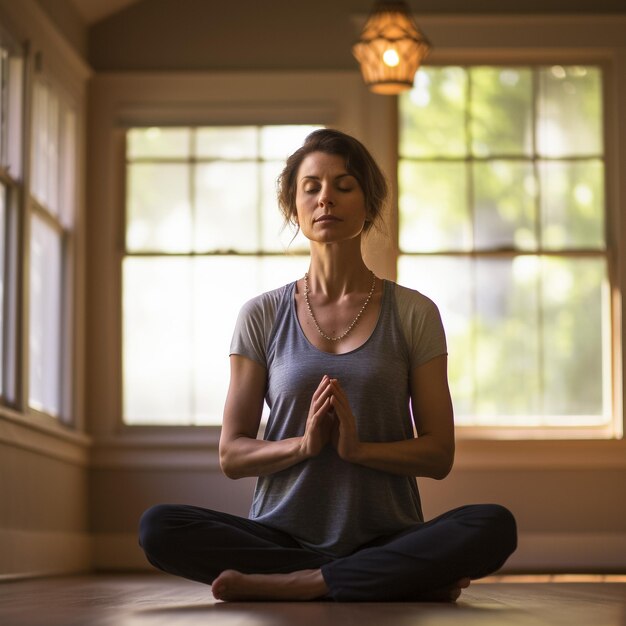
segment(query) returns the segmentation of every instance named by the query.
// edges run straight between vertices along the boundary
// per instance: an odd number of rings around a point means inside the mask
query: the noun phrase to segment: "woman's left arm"
[[[355,420],[346,395],[338,381],[333,381],[334,391],[332,400],[337,421],[337,428],[333,441],[340,457],[347,461],[382,471],[400,475],[419,476],[441,479],[447,475],[452,467],[455,449],[453,411],[447,377],[447,357],[443,354],[414,369],[411,378],[411,404],[417,432],[417,438],[393,442],[372,443],[359,441]]]

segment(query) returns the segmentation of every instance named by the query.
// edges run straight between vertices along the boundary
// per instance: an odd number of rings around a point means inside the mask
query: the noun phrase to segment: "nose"
[[[334,200],[331,193],[329,189],[323,188],[319,196],[318,202],[320,207],[326,207],[334,205]]]

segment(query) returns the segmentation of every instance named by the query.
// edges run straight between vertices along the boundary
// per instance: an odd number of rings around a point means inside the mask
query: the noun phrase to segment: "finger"
[[[339,379],[329,379],[329,384],[335,394],[345,399],[347,399],[347,398],[346,394],[338,380]]]
[[[320,420],[325,414],[327,414],[331,407],[331,398],[329,397],[317,408],[316,408],[311,418],[311,420],[316,422]]]
[[[343,424],[350,419],[350,412],[346,408],[335,396],[331,396],[330,400],[331,404],[331,408],[333,412],[337,419],[339,425]]]
[[[313,394],[312,399],[315,400],[322,394],[325,389],[327,389],[330,382],[330,379],[328,375],[324,375],[319,383],[317,388]]]
[[[330,386],[333,397],[336,399],[335,406],[338,406],[344,409],[350,410],[350,405],[347,396],[343,390],[336,381],[331,381]]]
[[[329,387],[323,391],[320,396],[312,401],[312,405],[313,411],[317,411],[327,400],[329,400],[332,395],[332,389]]]
[[[322,389],[318,388],[311,399],[310,412],[317,410],[322,403],[328,398],[331,392],[331,388],[328,386]]]

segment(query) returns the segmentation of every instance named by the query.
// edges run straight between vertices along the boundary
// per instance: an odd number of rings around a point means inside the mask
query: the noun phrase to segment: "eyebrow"
[[[305,175],[300,179],[301,181],[308,180],[313,180],[317,181],[321,180],[319,176],[313,175]],[[351,174],[346,172],[335,177],[334,180],[338,180],[345,177],[355,177]]]

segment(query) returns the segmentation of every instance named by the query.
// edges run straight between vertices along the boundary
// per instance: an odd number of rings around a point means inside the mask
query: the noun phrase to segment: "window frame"
[[[626,17],[622,15],[532,15],[514,16],[492,15],[415,15],[422,29],[437,43],[427,62],[434,65],[477,64],[493,65],[496,58],[498,64],[591,64],[603,67],[604,120],[606,232],[612,294],[610,315],[613,321],[613,404],[615,416],[615,433],[610,439],[589,439],[584,432],[572,432],[568,438],[538,438],[527,432],[510,430],[507,437],[495,438],[492,428],[475,427],[471,430],[457,430],[457,460],[454,466],[461,469],[520,469],[625,468],[626,441],[624,437],[626,374],[623,361],[626,349],[622,303],[626,288],[626,221],[620,217],[626,213],[626,180],[618,175],[626,163],[626,127],[623,123],[626,100]]]
[[[0,406],[7,410],[18,410],[21,405],[20,392],[19,362],[20,352],[18,338],[19,327],[20,303],[21,253],[20,228],[23,212],[22,202],[24,185],[22,156],[24,141],[23,115],[26,57],[25,51],[4,29],[0,28],[0,43],[7,56],[3,61],[4,67],[0,92],[2,114],[0,136],[0,181],[4,187],[5,198],[3,231],[4,239],[1,243],[0,252],[3,256],[2,269],[3,292],[1,301],[3,325],[0,329],[2,340],[0,356],[2,360],[2,386],[0,392]]]
[[[128,183],[129,167],[135,164],[172,164],[185,166],[190,187],[191,212],[193,216],[198,207],[196,203],[196,175],[198,167],[218,163],[245,163],[253,166],[258,182],[263,176],[264,165],[277,163],[278,159],[265,156],[260,148],[263,129],[281,126],[293,126],[293,124],[251,124],[243,124],[167,126],[159,128],[174,128],[188,131],[190,139],[189,152],[183,156],[128,156],[128,132],[135,130],[146,130],[149,126],[133,127],[126,129],[125,183]],[[202,258],[237,259],[250,259],[285,258],[287,254],[291,258],[307,258],[309,254],[308,248],[304,249],[297,247],[287,250],[281,250],[278,246],[266,248],[264,244],[265,227],[263,213],[263,197],[257,197],[254,212],[258,227],[255,234],[256,246],[245,246],[239,249],[234,242],[224,248],[213,247],[197,250],[192,235],[188,250],[171,251],[150,247],[136,250],[128,247],[128,235],[127,231],[129,199],[127,195],[124,204],[123,222],[124,226],[123,262],[132,259],[195,259]],[[255,156],[235,157],[198,156],[194,152],[198,132],[207,128],[254,129],[256,148]],[[212,422],[203,421],[198,422],[198,413],[189,414],[189,423],[184,424],[179,420],[157,423],[128,420],[128,416],[124,415],[126,386],[122,386],[122,418],[124,426],[165,428],[178,427],[210,427],[221,426],[221,413],[218,421]],[[195,406],[196,392],[192,375],[190,406]],[[228,326],[224,326],[222,330],[228,334]],[[121,369],[123,376],[125,370],[123,362]],[[122,307],[124,302],[122,294]],[[278,210],[276,215],[279,220]]]
[[[99,379],[87,403],[101,437],[94,450],[96,464],[123,457],[150,465],[156,461],[157,448],[162,464],[178,465],[180,450],[193,451],[208,448],[217,452],[220,426],[183,426],[125,425],[122,418],[121,266],[124,257],[125,155],[125,133],[128,128],[158,126],[264,125],[283,124],[319,124],[341,128],[367,141],[367,117],[371,112],[388,120],[394,104],[377,100],[367,92],[357,72],[266,73],[206,73],[193,75],[166,73],[139,74],[132,76],[97,76],[93,82],[94,112],[92,127],[105,128],[105,144],[91,145],[93,166],[108,183],[107,188],[90,187],[91,205],[95,223],[91,228],[104,234],[110,256],[101,253],[95,263],[100,271],[91,275],[90,282],[101,284],[112,297],[106,300],[96,297],[96,306],[88,323],[100,327],[109,341],[99,340],[91,358],[112,360],[117,366],[99,374],[91,373],[90,379]],[[369,257],[379,273],[389,275],[389,259],[380,250],[392,250],[392,241],[385,238],[382,246],[370,246]],[[381,134],[374,141],[373,152],[387,150],[386,135]],[[203,457],[202,465],[214,469],[218,467],[217,457]],[[164,447],[171,451],[170,459],[162,457]]]
[[[14,200],[14,251],[16,270],[14,285],[14,332],[11,340],[15,343],[14,368],[15,399],[9,404],[0,403],[0,444],[15,446],[78,466],[86,467],[91,439],[87,434],[84,408],[85,324],[85,288],[84,199],[86,179],[85,148],[85,130],[88,79],[93,71],[50,21],[45,12],[30,3],[0,2],[0,33],[11,41],[22,58],[20,91],[21,95],[19,128],[20,140],[7,147],[19,164],[19,181]],[[66,276],[63,292],[63,305],[68,314],[62,321],[62,333],[71,340],[64,353],[61,365],[65,382],[61,394],[62,405],[68,408],[67,419],[59,419],[29,408],[29,314],[30,216],[33,209],[30,197],[31,175],[33,82],[39,75],[52,82],[68,97],[75,114],[73,147],[75,151],[76,177],[72,184],[74,190],[76,218],[73,238],[67,247]]]
[[[79,179],[81,172],[77,156],[79,152],[79,135],[77,131],[78,107],[75,97],[52,72],[40,68],[42,60],[38,60],[29,85],[29,92],[34,101],[28,111],[29,119],[29,142],[26,147],[28,183],[25,187],[25,250],[29,261],[31,246],[31,225],[33,217],[40,219],[58,236],[61,251],[59,297],[59,340],[57,393],[58,397],[58,412],[54,413],[46,407],[36,407],[31,404],[31,386],[30,369],[23,368],[24,411],[42,421],[54,420],[65,427],[76,428],[80,421],[76,389],[78,377],[73,374],[79,343],[76,324],[78,299],[77,284],[77,259],[76,255],[79,217]],[[53,94],[57,101],[56,119],[58,140],[55,153],[57,160],[56,180],[52,189],[56,206],[48,206],[37,196],[33,184],[34,161],[38,144],[34,134],[37,127],[34,117],[36,112],[34,100],[36,89],[42,87]],[[25,289],[30,289],[30,262],[26,262],[24,278]],[[69,142],[66,130],[68,115],[73,115],[73,125]],[[30,325],[28,320],[23,321],[27,343],[30,336]],[[30,365],[30,348],[25,347],[24,362]],[[28,316],[31,312],[30,298],[26,297]],[[74,169],[68,175],[67,167]]]
[[[470,260],[497,258],[508,259],[524,256],[539,258],[601,258],[606,261],[609,286],[609,319],[611,351],[606,360],[609,368],[611,415],[610,422],[599,426],[521,426],[456,424],[457,435],[459,439],[498,440],[548,440],[571,439],[607,440],[622,437],[624,422],[622,415],[621,380],[622,344],[618,342],[620,318],[616,314],[619,308],[621,298],[616,292],[614,280],[620,269],[615,265],[619,252],[611,235],[616,209],[609,199],[610,173],[608,153],[611,134],[607,120],[609,113],[608,103],[616,98],[606,79],[612,67],[607,59],[584,63],[580,57],[579,64],[597,67],[601,70],[603,115],[602,137],[604,148],[601,158],[605,168],[604,183],[604,233],[605,239],[603,248],[555,249],[544,248],[538,239],[536,249],[514,248],[491,248],[478,245],[469,246],[465,249],[445,249],[434,251],[403,251],[398,243],[398,262],[402,257],[429,258],[464,258]],[[456,66],[468,71],[474,66],[533,69],[533,74],[539,68],[552,65],[567,65],[560,55],[543,55],[539,60],[535,54],[520,52],[507,62],[499,59],[495,62],[484,57],[475,55],[470,62],[456,63],[443,60],[428,64],[437,67]],[[405,157],[406,161],[429,162],[440,160],[469,164],[484,163],[500,159],[517,160],[510,156],[476,157],[469,153],[464,157],[453,158],[423,157],[415,158]],[[533,75],[533,146],[531,155],[522,156],[518,159],[530,163],[535,171],[543,157],[539,155],[536,146],[537,76]],[[570,157],[546,157],[545,162],[578,160]],[[470,185],[467,191],[468,195],[470,220],[473,216]],[[576,65],[576,61],[568,59],[567,66]],[[398,166],[402,158],[398,149]],[[540,231],[541,227],[538,223],[535,231]],[[465,126],[468,123],[466,110]]]

